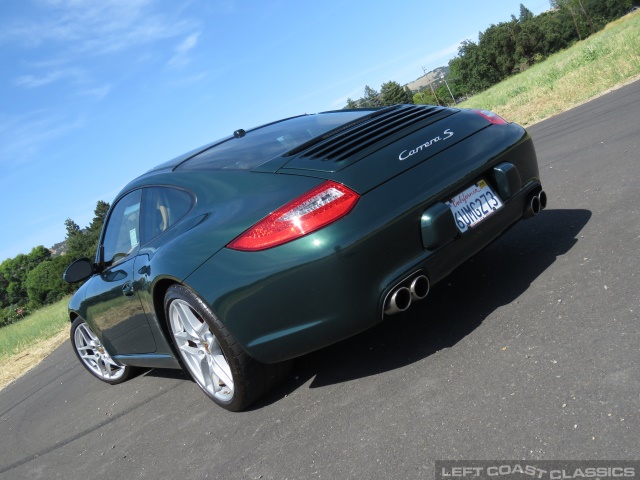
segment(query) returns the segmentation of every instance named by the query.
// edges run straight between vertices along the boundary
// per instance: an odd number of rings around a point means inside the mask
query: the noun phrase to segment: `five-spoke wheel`
[[[107,383],[114,384],[120,383],[126,380],[131,376],[132,370],[130,367],[122,365],[116,362],[106,350],[96,335],[82,318],[77,317],[72,324],[70,334],[70,338],[75,352],[84,367],[92,374],[99,379]]]
[[[168,310],[168,318],[175,345],[181,355],[183,361],[194,379],[203,389],[210,396],[223,402],[229,402],[234,396],[234,382],[229,364],[221,347],[220,342],[212,332],[210,326],[194,308],[186,300],[176,299],[170,303]]]
[[[269,365],[264,364],[249,356],[207,304],[193,291],[183,285],[172,285],[165,294],[165,313],[174,346],[183,367],[206,394],[216,403],[227,410],[238,411],[244,408],[278,384],[289,372],[290,362]]]

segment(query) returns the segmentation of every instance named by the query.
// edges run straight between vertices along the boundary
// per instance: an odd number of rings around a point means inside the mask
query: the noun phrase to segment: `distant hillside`
[[[428,87],[429,83],[433,83],[435,89],[441,83],[441,75],[448,76],[449,72],[449,66],[441,66],[431,71],[407,85],[412,92],[417,92],[422,90]]]
[[[53,246],[49,248],[50,253],[51,251],[51,256],[54,257],[60,256],[66,254],[67,248],[67,246],[66,241],[62,241],[53,245]]]

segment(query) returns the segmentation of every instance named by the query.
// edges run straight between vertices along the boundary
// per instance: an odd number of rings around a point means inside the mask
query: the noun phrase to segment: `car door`
[[[151,186],[143,188],[142,201],[142,208],[141,233],[144,244],[136,257],[134,276],[134,281],[139,288],[137,291],[141,301],[151,323],[157,320],[154,310],[154,302],[149,286],[158,273],[157,263],[152,270],[152,262],[153,258],[160,248],[176,234],[175,230],[171,232],[172,227],[184,217],[194,205],[194,196],[186,190],[177,187],[165,186]],[[178,255],[164,255],[164,267],[169,262],[173,261],[180,262],[182,257]],[[161,335],[160,327],[156,324],[155,331],[157,335]]]
[[[142,188],[131,192],[119,199],[110,212],[101,236],[100,246],[102,271],[88,282],[86,300],[86,320],[93,326],[107,348],[112,355],[134,354],[155,352],[156,345],[139,297],[140,283],[134,277],[134,268],[141,241],[141,212]]]

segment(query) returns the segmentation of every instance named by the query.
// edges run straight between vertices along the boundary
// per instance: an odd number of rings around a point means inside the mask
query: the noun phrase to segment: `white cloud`
[[[364,87],[358,87],[347,94],[331,102],[331,108],[343,108],[347,103],[348,99],[356,100],[362,96]]]
[[[86,89],[78,92],[78,95],[82,95],[86,96],[95,97],[96,100],[100,100],[107,96],[110,92],[112,90],[112,86],[109,84],[104,84],[104,85]]]
[[[167,65],[172,68],[179,68],[183,67],[190,62],[188,54],[197,45],[200,32],[197,32],[192,34],[187,37],[174,48],[175,53],[172,58],[168,61]]]
[[[76,58],[81,55],[102,55],[164,39],[176,37],[193,28],[193,23],[186,21],[175,21],[164,12],[155,13],[151,0],[48,0],[41,9],[39,17],[18,20],[1,26],[0,42],[18,42],[27,47],[38,47],[44,44],[61,46],[59,56],[67,58]]]
[[[86,122],[83,116],[70,117],[62,114],[53,114],[49,111],[39,110],[20,115],[6,116],[0,116],[0,165],[10,161],[14,164],[32,158],[40,149],[42,144],[64,135],[70,131],[83,127]]]
[[[178,53],[185,53],[195,47],[198,41],[198,37],[200,36],[200,32],[191,35],[184,39],[174,50]]]
[[[185,37],[173,50],[172,66],[180,66],[189,62],[188,55],[197,44],[200,33],[193,33],[197,28],[197,21],[182,17],[182,7],[174,3],[165,4],[151,0],[35,0],[36,8],[21,17],[0,18],[0,48],[9,47],[14,50],[24,50],[25,54],[15,57],[25,59],[14,65],[13,86],[26,89],[34,89],[54,84],[71,84],[74,88],[67,88],[64,93],[93,100],[101,100],[111,92],[115,85],[127,78],[129,71],[140,61],[157,61],[161,58],[152,46],[171,39]],[[122,68],[105,70],[103,66],[108,64],[100,59],[106,56],[115,56]]]
[[[176,88],[182,88],[193,85],[200,82],[208,76],[208,72],[205,71],[198,73],[171,80],[167,83],[168,86]]]
[[[61,80],[70,78],[77,82],[82,80],[84,77],[84,73],[81,69],[73,68],[55,70],[40,76],[28,75],[20,76],[13,81],[15,85],[27,88],[34,88],[44,86]]]

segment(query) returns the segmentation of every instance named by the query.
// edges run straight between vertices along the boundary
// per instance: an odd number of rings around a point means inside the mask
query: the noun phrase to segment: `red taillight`
[[[257,223],[227,245],[228,248],[245,251],[258,251],[274,247],[301,237],[319,229],[337,220],[347,214],[354,206],[359,198],[359,194],[344,186],[332,181],[327,181],[313,189],[275,211]]]
[[[485,110],[476,109],[472,109],[473,112],[483,117],[489,121],[493,124],[498,125],[505,125],[509,123],[503,119],[503,118],[493,112]]]

